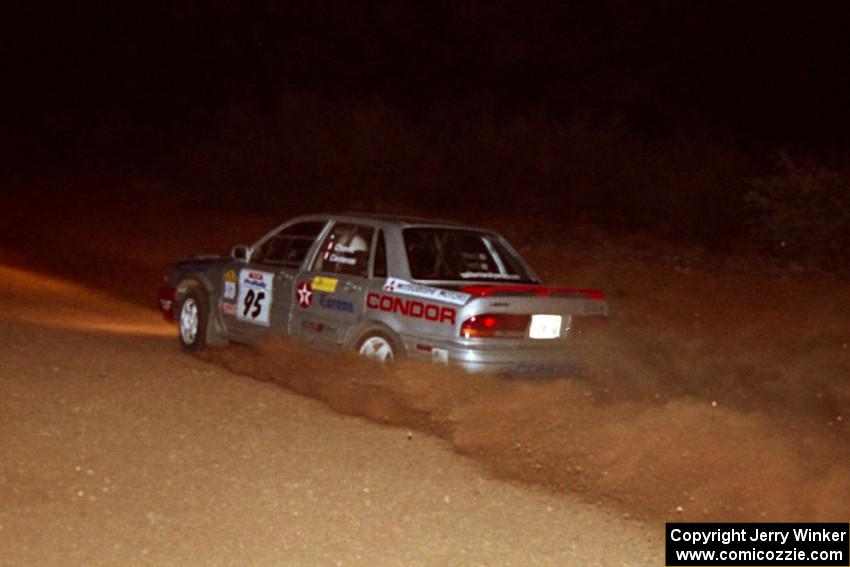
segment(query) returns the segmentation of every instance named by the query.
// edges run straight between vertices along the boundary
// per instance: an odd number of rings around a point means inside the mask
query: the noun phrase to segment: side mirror
[[[231,253],[232,258],[239,261],[247,261],[249,256],[249,250],[247,246],[243,245],[237,245],[232,248]]]

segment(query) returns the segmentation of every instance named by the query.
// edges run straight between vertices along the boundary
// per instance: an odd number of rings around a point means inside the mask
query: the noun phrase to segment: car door
[[[295,296],[297,305],[293,306],[292,327],[293,333],[313,342],[343,343],[349,329],[360,321],[364,316],[370,257],[375,229],[367,224],[344,222],[335,222],[326,233],[310,266],[298,275],[295,284]]]
[[[318,219],[286,225],[256,244],[248,262],[233,262],[224,272],[223,292],[220,307],[223,320],[232,340],[252,341],[271,334],[291,335],[291,311],[295,300],[294,281],[327,222]]]

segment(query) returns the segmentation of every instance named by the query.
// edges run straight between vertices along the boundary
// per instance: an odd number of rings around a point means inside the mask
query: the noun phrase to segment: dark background
[[[13,2],[4,9],[0,32],[6,44],[0,107],[4,143],[0,176],[9,192],[62,208],[130,207],[154,204],[176,210],[294,211],[363,209],[477,218],[520,211],[549,223],[592,223],[612,231],[643,232],[665,239],[685,240],[724,252],[744,249],[830,269],[846,264],[850,247],[850,203],[847,186],[850,80],[847,70],[850,25],[845,2],[473,2],[180,2]]]

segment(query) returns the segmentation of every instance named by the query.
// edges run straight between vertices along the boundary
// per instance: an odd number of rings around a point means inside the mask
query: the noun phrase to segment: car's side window
[[[297,268],[302,265],[313,243],[327,223],[323,221],[307,221],[292,225],[283,229],[265,241],[253,254],[252,261],[277,266]]]
[[[313,265],[314,271],[362,276],[367,276],[369,256],[374,229],[371,227],[347,223],[336,223],[323,241]]]
[[[379,230],[378,233],[375,254],[373,269],[373,277],[386,277],[388,272],[387,265],[386,246],[384,234],[382,230]]]

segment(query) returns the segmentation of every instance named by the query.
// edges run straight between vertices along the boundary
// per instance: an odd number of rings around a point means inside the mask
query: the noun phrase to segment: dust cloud
[[[604,334],[583,337],[572,346],[579,369],[574,375],[525,379],[488,375],[471,375],[455,369],[403,360],[389,369],[346,353],[317,354],[300,344],[277,339],[255,348],[239,346],[203,352],[204,359],[263,381],[270,381],[323,401],[338,412],[441,436],[458,452],[478,460],[495,475],[581,495],[589,501],[615,505],[630,515],[688,520],[725,521],[844,520],[850,506],[850,431],[838,410],[850,403],[850,385],[801,377],[793,367],[782,374],[773,363],[761,370],[749,350],[711,354],[712,341],[694,341],[651,333],[635,334],[633,326],[614,323]]]

